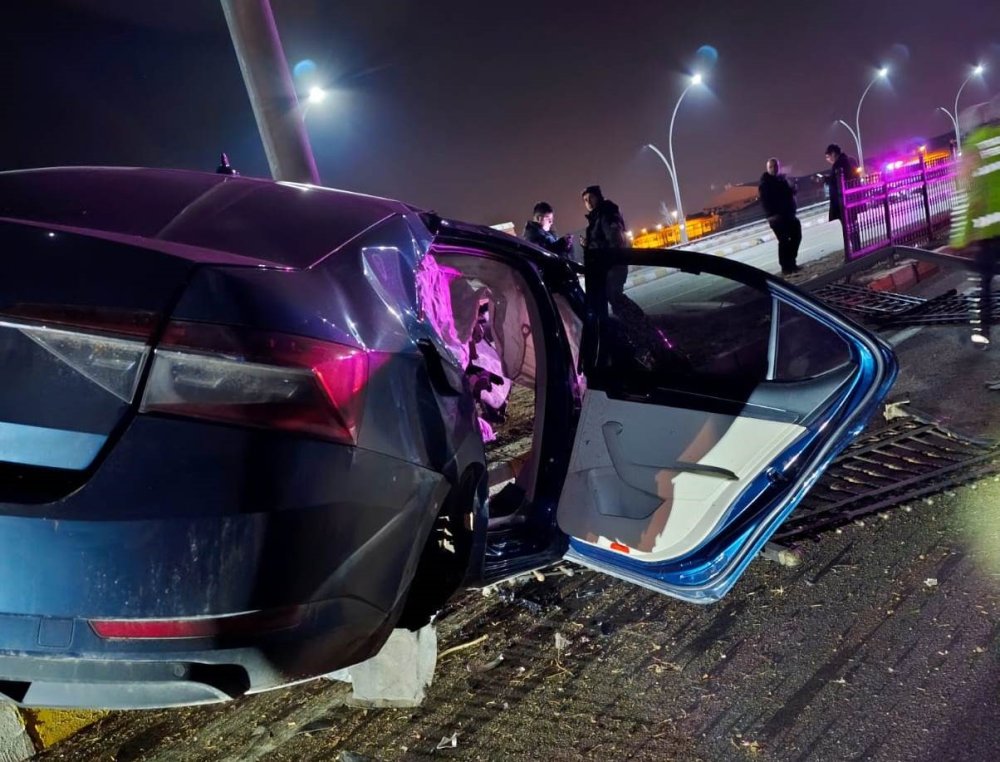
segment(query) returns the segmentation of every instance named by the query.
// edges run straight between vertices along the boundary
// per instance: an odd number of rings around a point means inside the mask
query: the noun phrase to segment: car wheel
[[[414,577],[411,583],[397,627],[416,630],[427,624],[459,587],[468,567],[473,535],[469,518],[474,514],[480,486],[485,474],[482,468],[470,466],[449,493],[439,512],[426,543]]]

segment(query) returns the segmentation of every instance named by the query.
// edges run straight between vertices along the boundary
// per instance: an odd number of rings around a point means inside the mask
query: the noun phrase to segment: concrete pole
[[[265,150],[272,176],[276,180],[315,184],[320,182],[303,119],[270,5],[269,0],[221,0],[223,9]]]

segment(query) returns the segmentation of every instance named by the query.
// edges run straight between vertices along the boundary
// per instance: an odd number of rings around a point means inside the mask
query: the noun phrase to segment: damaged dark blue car
[[[711,256],[677,251],[629,250],[590,256],[582,267],[488,228],[447,221],[400,202],[309,186],[184,171],[105,168],[65,168],[0,173],[0,694],[25,706],[151,707],[215,702],[324,674],[374,655],[394,627],[420,627],[455,593],[564,559],[697,604],[722,598],[831,460],[857,434],[887,392],[897,371],[892,352],[879,339],[764,272]],[[622,263],[633,267],[626,298],[608,299],[607,272]]]

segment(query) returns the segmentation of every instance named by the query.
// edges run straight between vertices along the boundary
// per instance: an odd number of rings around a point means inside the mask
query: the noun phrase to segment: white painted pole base
[[[33,743],[26,730],[18,708],[11,702],[0,702],[0,762],[22,762],[34,756],[35,750]]]
[[[419,706],[424,698],[426,688],[431,685],[437,658],[437,634],[432,623],[415,632],[404,629],[395,629],[378,654],[368,660],[326,676],[330,679],[344,680],[353,684],[353,694],[348,703],[355,706],[404,708]]]

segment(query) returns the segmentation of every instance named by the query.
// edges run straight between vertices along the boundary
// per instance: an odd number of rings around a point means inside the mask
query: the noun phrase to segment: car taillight
[[[170,414],[249,426],[300,432],[347,444],[356,444],[369,370],[369,355],[362,349],[302,337],[213,324],[174,321],[168,325],[156,350],[139,412]]]
[[[0,328],[15,329],[82,375],[125,402],[131,402],[135,395],[144,363],[150,351],[148,341],[156,325],[156,317],[153,313],[127,311],[90,307],[19,304],[0,311]]]
[[[298,625],[304,616],[302,607],[292,606],[278,609],[252,611],[233,615],[167,619],[94,619],[89,622],[96,635],[104,639],[171,639],[219,637],[257,634],[285,629]]]

